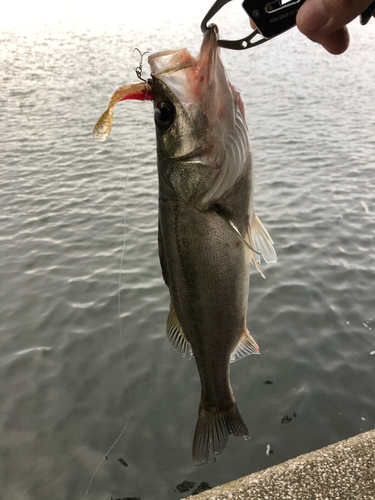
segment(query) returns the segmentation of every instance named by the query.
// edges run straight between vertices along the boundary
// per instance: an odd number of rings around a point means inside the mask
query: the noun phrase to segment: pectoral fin
[[[252,243],[256,250],[260,252],[266,262],[268,263],[277,261],[277,257],[276,252],[273,245],[273,241],[268,232],[261,222],[257,215],[254,212],[254,216],[251,224],[250,231]]]
[[[265,277],[259,266],[261,254],[267,263],[272,262],[276,262],[277,256],[273,246],[273,242],[269,234],[255,213],[251,225],[247,226],[245,237],[243,237],[241,233],[233,221],[223,209],[217,205],[215,207],[215,211],[222,219],[226,221],[231,229],[240,238],[243,243],[251,252],[251,260],[264,279]]]
[[[181,325],[176,314],[172,301],[170,305],[170,310],[167,322],[167,337],[172,346],[184,357],[190,359],[193,353],[191,345],[186,338]]]
[[[259,347],[253,338],[250,334],[246,327],[245,328],[244,332],[235,350],[232,354],[230,360],[231,363],[243,358],[251,354],[260,354]]]
[[[215,211],[221,218],[227,222],[229,226],[232,230],[251,251],[260,254],[252,247],[247,239],[243,237],[241,233],[233,221],[218,205],[215,206]]]
[[[163,238],[160,226],[160,220],[158,223],[158,242],[159,258],[162,271],[162,275],[165,283],[169,287],[168,282],[167,267],[165,254],[164,249]]]
[[[254,214],[252,221],[250,225],[248,225],[245,237],[249,244],[257,250],[256,252],[252,252],[252,261],[263,278],[266,279],[259,265],[260,261],[260,256],[263,256],[265,262],[276,262],[277,256],[273,246],[273,242],[269,234],[255,213]]]

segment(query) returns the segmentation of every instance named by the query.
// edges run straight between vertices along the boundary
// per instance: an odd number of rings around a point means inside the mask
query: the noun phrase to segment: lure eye
[[[172,103],[166,102],[162,102],[156,106],[155,111],[154,117],[156,126],[166,129],[170,127],[174,121],[175,115],[175,109]]]

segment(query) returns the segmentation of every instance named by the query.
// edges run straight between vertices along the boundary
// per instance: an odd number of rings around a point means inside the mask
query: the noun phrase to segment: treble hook
[[[142,53],[138,48],[134,48],[133,53],[137,50],[139,53],[141,58],[140,61],[139,65],[135,70],[136,74],[138,78],[139,79],[144,82],[148,82],[146,80],[142,78],[143,60],[144,55],[151,52],[147,51],[146,51]]]

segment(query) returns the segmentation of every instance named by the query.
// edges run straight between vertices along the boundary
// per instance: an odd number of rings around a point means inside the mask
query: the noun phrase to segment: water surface
[[[201,386],[195,365],[177,355],[164,336],[169,304],[168,291],[163,282],[157,255],[157,175],[152,105],[128,102],[116,106],[113,132],[107,143],[94,143],[91,129],[105,108],[112,93],[119,85],[135,79],[134,69],[138,63],[132,48],[154,51],[185,46],[195,55],[200,45],[199,22],[207,7],[181,24],[164,21],[156,26],[117,19],[103,23],[81,24],[71,21],[3,29],[0,36],[1,79],[0,164],[0,422],[0,499],[35,500],[83,499],[92,474],[127,422],[123,436],[96,473],[89,492],[88,499],[126,498],[178,500],[203,483],[215,486],[375,427],[375,334],[374,280],[375,270],[375,124],[373,49],[375,45],[375,21],[364,28],[353,22],[351,48],[341,57],[332,57],[294,31],[256,49],[222,54],[231,79],[243,95],[256,164],[256,211],[274,239],[279,262],[264,267],[267,281],[252,273],[247,324],[263,353],[232,364],[232,385],[242,415],[252,436],[249,442],[231,437],[218,461],[200,469],[192,466],[191,449]],[[228,35],[236,35],[237,16],[227,21]],[[181,493],[176,487],[185,481],[189,490]],[[119,328],[119,283],[121,324]],[[267,444],[273,452],[266,456]]]

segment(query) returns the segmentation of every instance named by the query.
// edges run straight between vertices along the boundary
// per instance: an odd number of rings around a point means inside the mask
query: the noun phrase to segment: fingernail
[[[309,35],[318,35],[321,29],[326,25],[330,18],[325,8],[322,0],[309,0],[303,4],[298,13],[298,18],[299,24],[304,26],[308,32]]]

